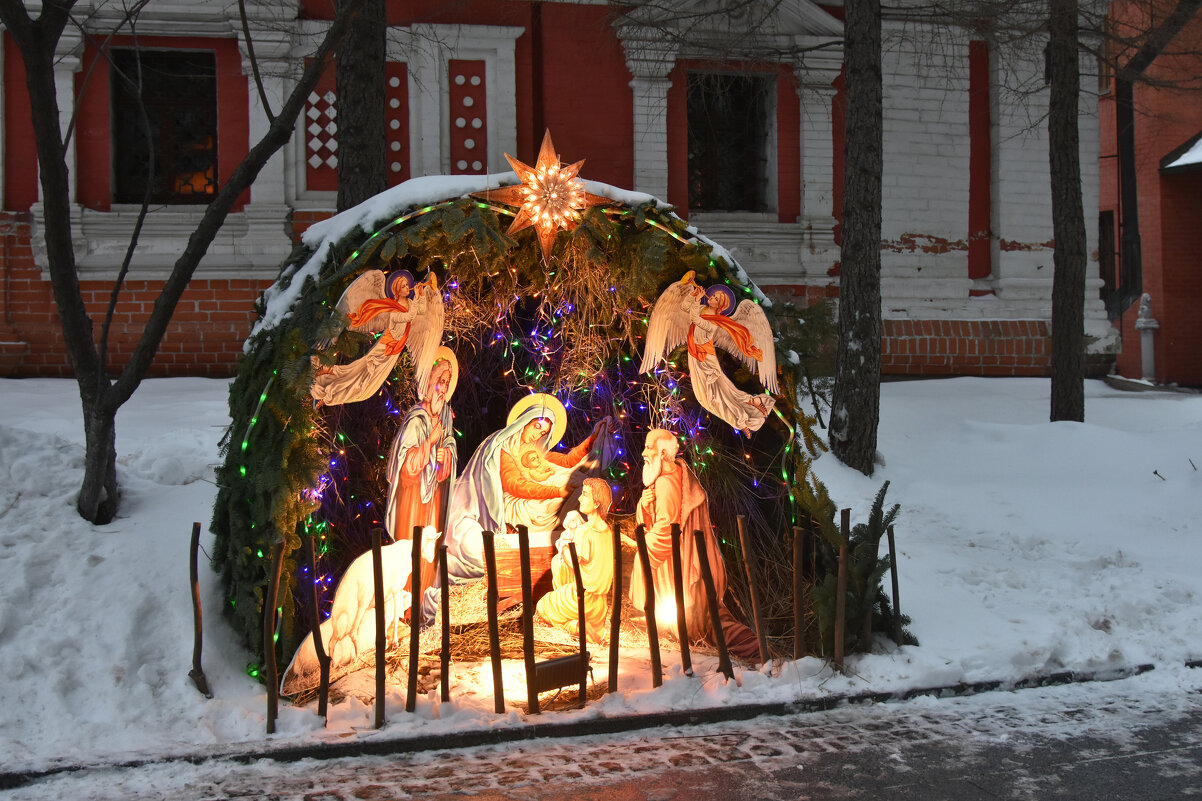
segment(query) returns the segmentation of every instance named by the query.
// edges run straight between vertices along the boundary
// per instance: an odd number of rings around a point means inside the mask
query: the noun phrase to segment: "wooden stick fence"
[[[266,726],[268,734],[274,734],[276,720],[278,716],[279,686],[275,650],[275,614],[283,556],[284,541],[279,537],[274,544],[271,574],[263,611],[263,642],[265,665],[265,679],[267,686],[267,717]]]
[[[386,633],[382,564],[382,530],[376,527],[372,532],[373,578],[375,605],[375,691],[374,728],[379,729],[385,725]]]
[[[407,677],[406,712],[415,712],[418,681],[418,669],[420,657],[421,591],[422,555],[422,537],[423,527],[415,525],[412,532],[410,590],[410,630],[409,667]],[[377,595],[377,605],[381,600]]]
[[[529,549],[529,540],[528,529],[523,525],[518,525],[518,534],[521,568],[521,578],[523,650],[527,680],[527,700],[530,714],[541,714],[536,684],[533,680],[536,672],[534,648],[533,619],[533,596]]]
[[[194,522],[191,535],[189,573],[194,615],[194,645],[192,670],[188,673],[197,688],[206,698],[212,698],[202,666],[203,627],[201,598],[199,589],[198,570],[198,561],[199,541],[201,526],[200,522]]]
[[[644,608],[650,653],[653,687],[660,687],[663,681],[658,636],[658,630],[655,614],[655,593],[653,576],[651,570],[645,535],[645,527],[641,524],[636,527],[635,536],[644,584],[645,599]]]
[[[833,665],[835,670],[842,672],[844,665],[844,630],[846,618],[846,595],[848,580],[848,543],[850,535],[850,509],[846,508],[841,511],[841,524],[842,541],[840,545],[836,594],[836,617],[835,621]]]
[[[681,653],[682,671],[689,676],[693,675],[690,650],[690,637],[687,629],[681,550],[681,530],[679,524],[673,523],[670,530],[671,536],[673,580],[677,622],[677,630]]]
[[[579,705],[583,708],[586,703],[586,693],[587,661],[588,655],[586,639],[586,620],[583,579],[577,552],[574,542],[568,542],[568,549],[572,565],[577,596],[579,657],[581,661],[580,670]]]
[[[763,607],[752,563],[753,556],[746,532],[745,516],[739,515],[737,519],[737,526],[751,600],[753,621],[757,638],[761,661],[767,663],[770,659],[765,626],[762,616]]]
[[[611,623],[609,650],[609,667],[607,693],[613,693],[618,689],[619,658],[619,643],[621,624],[622,592],[623,573],[622,544],[620,528],[616,525],[612,527],[614,560]]]
[[[440,667],[441,691],[440,698],[442,702],[449,702],[450,650],[449,576],[448,571],[448,548],[445,544],[445,533],[439,540],[437,547],[440,588],[440,605],[442,634]]]
[[[887,529],[892,585],[894,619],[893,620],[894,642],[899,646],[903,645],[902,624],[902,615],[900,607],[898,570],[896,552],[894,529],[892,524]]]
[[[328,703],[331,665],[331,656],[325,652],[316,588],[310,593],[309,608],[314,646],[319,666],[320,680],[317,714],[323,718],[323,726],[328,723]],[[316,551],[313,537],[305,538],[307,559],[311,576],[316,576]]]
[[[486,601],[488,620],[489,642],[494,694],[494,710],[498,715],[505,712],[500,645],[498,614],[497,610],[499,599],[497,580],[497,568],[494,539],[494,533],[490,531],[482,531],[482,537],[488,583]]]
[[[711,622],[713,637],[719,653],[719,671],[723,673],[728,680],[733,678],[733,668],[730,658],[722,626],[716,588],[708,556],[705,537],[701,530],[695,530],[694,535],[697,555],[708,604]]]
[[[804,623],[804,616],[807,603],[805,588],[804,562],[806,547],[807,530],[802,527],[794,527],[793,553],[794,603],[794,659],[801,659],[808,655],[808,650],[805,638]]]

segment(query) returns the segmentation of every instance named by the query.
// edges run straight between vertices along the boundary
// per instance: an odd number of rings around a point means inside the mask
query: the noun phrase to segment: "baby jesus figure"
[[[551,563],[553,590],[541,598],[536,605],[535,614],[549,625],[566,629],[573,634],[578,634],[578,607],[575,578],[567,542],[574,542],[581,571],[584,596],[586,637],[593,642],[603,643],[609,614],[609,597],[612,587],[614,559],[612,533],[605,519],[612,502],[611,489],[601,478],[588,478],[583,482],[577,510],[568,514],[564,522],[565,529],[558,541],[558,551]]]

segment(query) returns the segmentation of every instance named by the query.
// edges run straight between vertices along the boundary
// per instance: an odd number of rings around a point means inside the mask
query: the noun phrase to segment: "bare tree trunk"
[[[1051,420],[1084,421],[1084,295],[1087,252],[1082,202],[1078,118],[1078,99],[1080,84],[1077,48],[1077,0],[1053,0],[1050,4],[1049,33],[1049,57],[1051,77],[1049,108],[1049,147],[1054,245],[1054,268],[1052,302]]]
[[[118,409],[131,396],[148,371],[177,304],[198,265],[240,195],[251,185],[268,159],[287,142],[306,99],[346,30],[348,17],[363,0],[347,0],[336,15],[325,38],[263,138],[255,144],[208,206],[182,254],[178,257],[153,308],[131,358],[114,381],[106,372],[80,288],[71,231],[70,179],[64,155],[70,142],[64,141],[54,73],[57,44],[69,19],[74,2],[44,3],[39,18],[31,19],[24,4],[13,0],[0,0],[0,20],[15,40],[25,67],[38,160],[44,216],[44,235],[49,274],[67,351],[79,386],[85,431],[85,474],[76,506],[81,516],[96,524],[110,523],[117,510],[119,495],[116,477],[115,418]]]
[[[848,0],[845,5],[846,119],[845,176],[839,310],[839,332],[829,437],[832,453],[844,463],[870,476],[873,471],[879,418],[881,311],[880,277],[881,261],[882,82],[880,0]]]
[[[385,100],[386,21],[384,0],[364,0],[360,11],[352,21],[346,37],[337,54],[337,103],[339,114],[338,188],[337,209],[342,212],[386,189]],[[340,7],[347,4],[348,0],[339,0]]]

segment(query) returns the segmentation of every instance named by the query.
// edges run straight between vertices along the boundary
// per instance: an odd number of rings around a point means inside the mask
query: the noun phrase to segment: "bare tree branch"
[[[116,408],[130,397],[148,370],[176,307],[195,270],[237,199],[251,184],[268,160],[291,136],[296,119],[300,114],[309,94],[326,68],[332,54],[345,34],[351,18],[364,0],[350,0],[336,15],[324,39],[265,135],[250,151],[207,207],[201,221],[193,232],[184,251],[177,260],[158,298],[132,356],[113,385],[112,398]]]
[[[265,114],[271,123],[275,123],[275,117],[272,111],[261,77],[257,58],[255,57],[253,41],[246,12],[245,0],[238,0],[238,6],[242,29],[249,59],[251,63],[253,79],[260,97],[261,103]]]

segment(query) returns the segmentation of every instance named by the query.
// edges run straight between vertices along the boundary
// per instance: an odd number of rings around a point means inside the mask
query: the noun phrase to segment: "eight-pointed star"
[[[562,166],[548,130],[544,136],[537,161],[533,168],[506,154],[506,158],[517,174],[521,183],[513,186],[473,193],[477,197],[519,207],[519,212],[506,232],[511,235],[531,226],[535,228],[539,241],[544,262],[549,264],[553,244],[559,228],[570,231],[579,223],[579,211],[594,206],[608,204],[610,199],[584,192],[583,182],[576,178],[583,164],[583,160],[568,166]]]

